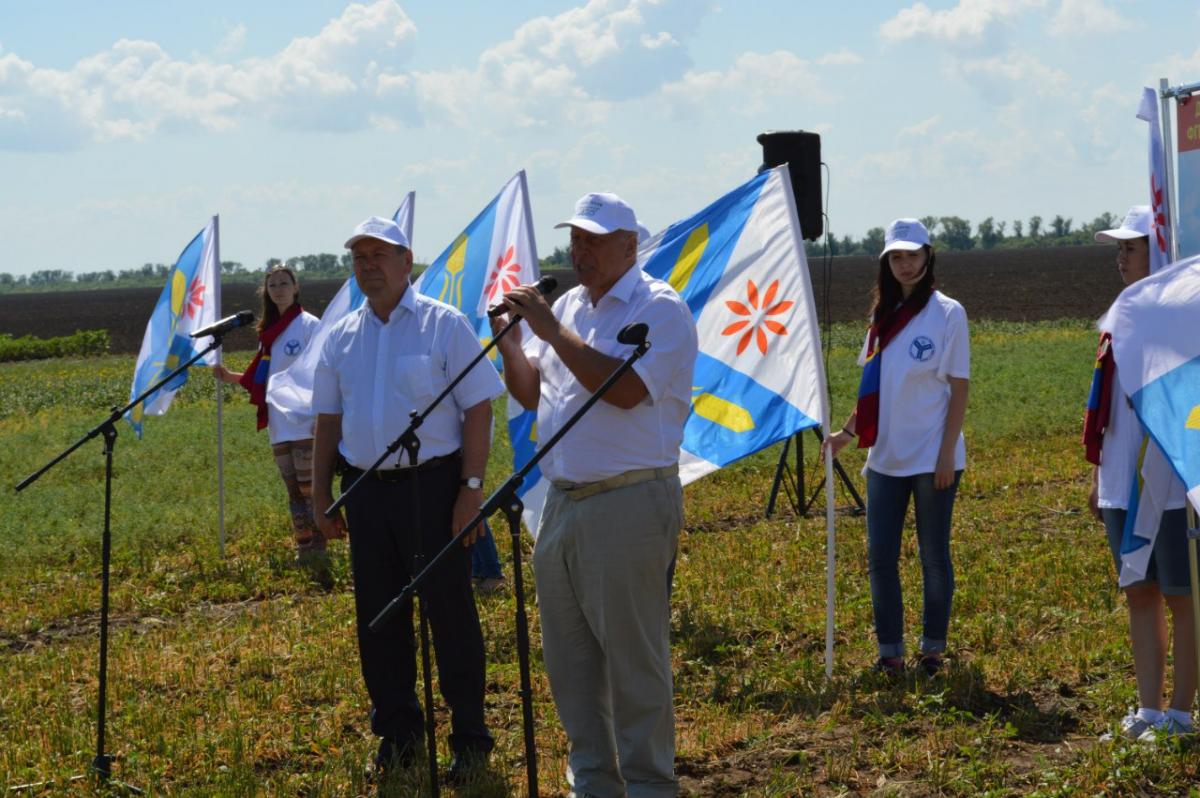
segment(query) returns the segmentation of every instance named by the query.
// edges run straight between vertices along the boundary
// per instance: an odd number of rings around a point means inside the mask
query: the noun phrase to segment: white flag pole
[[[223,382],[219,379],[215,379],[216,389],[217,462],[218,500],[219,555],[222,560],[225,556],[225,528],[223,462]],[[217,259],[217,274],[220,275],[219,216],[213,216],[214,232],[214,248]],[[216,294],[217,311],[215,316],[220,317],[220,285],[218,284]],[[223,348],[219,347],[217,351],[217,362],[222,363]]]
[[[1169,90],[1169,80],[1161,77],[1159,94],[1160,98],[1160,134],[1163,145],[1163,158],[1165,170],[1165,185],[1163,189],[1166,196],[1163,203],[1167,226],[1170,231],[1169,250],[1168,262],[1173,262],[1179,259],[1179,251],[1175,225],[1178,210],[1175,193],[1174,144],[1171,126],[1170,102],[1174,99]]]
[[[826,525],[827,538],[826,545],[826,586],[827,590],[825,671],[827,679],[832,677],[834,652],[834,628],[836,541],[834,521],[834,506],[835,502],[834,487],[833,454],[830,447],[823,447],[825,451]]]

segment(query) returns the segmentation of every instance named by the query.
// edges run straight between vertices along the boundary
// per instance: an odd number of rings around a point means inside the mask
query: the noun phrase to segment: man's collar
[[[415,287],[410,282],[406,287],[404,292],[395,306],[390,311],[386,322],[380,318],[371,305],[369,298],[364,302],[364,306],[369,317],[373,318],[375,322],[382,325],[391,323],[395,316],[396,312],[400,310],[410,313],[414,313],[416,309]]]
[[[599,300],[603,301],[606,297],[611,297],[624,303],[628,303],[634,291],[641,280],[641,270],[639,265],[635,262],[612,286]]]

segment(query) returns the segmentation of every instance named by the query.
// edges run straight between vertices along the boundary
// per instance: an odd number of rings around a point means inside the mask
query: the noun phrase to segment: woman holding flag
[[[318,318],[303,310],[299,302],[300,287],[295,272],[281,263],[268,269],[260,289],[261,309],[257,329],[259,337],[258,351],[244,373],[231,372],[220,364],[214,366],[214,376],[226,382],[240,384],[250,393],[250,400],[257,408],[257,430],[267,429],[276,464],[287,489],[298,563],[309,569],[320,582],[327,585],[330,580],[325,538],[313,523],[311,500],[312,454],[312,423],[294,424],[283,413],[270,411],[266,398],[266,390],[271,376],[284,370],[303,352],[319,323]]]
[[[1193,615],[1186,535],[1186,497],[1183,483],[1172,473],[1165,473],[1163,510],[1144,575],[1134,573],[1120,580],[1126,597],[1139,705],[1121,720],[1116,734],[1105,733],[1104,740],[1118,736],[1152,742],[1159,731],[1173,735],[1193,731],[1191,709],[1197,681]],[[1118,576],[1125,573],[1121,556],[1136,548],[1135,530],[1142,491],[1143,459],[1153,445],[1118,382],[1111,344],[1112,338],[1107,332],[1101,336],[1085,418],[1083,439],[1086,459],[1095,466],[1088,501],[1092,514],[1105,525],[1108,541]],[[1096,232],[1096,241],[1117,244],[1117,265],[1123,283],[1128,286],[1150,274],[1151,207],[1132,206],[1119,228]],[[1168,637],[1164,605],[1171,610],[1174,628],[1172,700],[1166,708],[1163,700]],[[1145,484],[1148,490],[1153,480],[1147,476]]]
[[[879,657],[875,669],[892,676],[903,674],[905,649],[902,595],[898,569],[902,533],[910,497],[915,505],[916,529],[923,575],[923,621],[919,665],[931,677],[942,669],[954,588],[950,549],[951,518],[956,491],[966,461],[962,429],[967,403],[970,360],[967,321],[962,305],[935,289],[935,256],[926,227],[917,219],[898,219],[888,226],[880,259],[870,326],[860,358],[863,371],[856,408],[840,431],[826,438],[834,456],[857,436],[860,448],[869,448],[866,461],[868,550],[871,593]]]

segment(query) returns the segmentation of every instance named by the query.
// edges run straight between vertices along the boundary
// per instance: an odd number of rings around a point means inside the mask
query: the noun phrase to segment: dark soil
[[[963,303],[970,318],[1029,321],[1069,318],[1098,318],[1121,290],[1113,247],[1099,245],[1056,248],[939,253],[936,270],[941,290]],[[139,350],[146,323],[161,290],[154,287],[101,290],[63,291],[34,294],[0,294],[0,333],[46,337],[67,335],[79,330],[108,329],[113,353],[133,353]],[[828,310],[833,323],[865,319],[878,262],[870,257],[834,257],[829,266]],[[308,310],[320,316],[342,281],[302,280],[302,302]],[[237,283],[223,287],[222,308],[226,315],[245,309],[258,310],[255,284]],[[824,311],[825,265],[817,259],[810,266],[818,311]],[[256,343],[252,330],[242,329],[226,337],[227,350],[252,349]],[[572,272],[555,272],[561,292],[576,284]]]

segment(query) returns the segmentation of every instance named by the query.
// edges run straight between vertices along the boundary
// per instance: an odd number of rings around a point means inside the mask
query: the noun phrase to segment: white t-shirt
[[[867,457],[866,468],[891,476],[909,476],[935,472],[950,402],[950,378],[969,379],[970,363],[967,317],[961,304],[935,290],[926,305],[883,350],[880,379],[878,436]],[[955,450],[955,470],[965,469],[965,443],[960,431]],[[865,339],[859,358],[859,366],[866,363],[867,343]]]
[[[287,328],[276,338],[271,347],[268,376],[268,386],[272,377],[292,364],[306,348],[314,332],[319,325],[319,319],[305,310],[291,321]],[[312,423],[294,424],[282,413],[268,411],[268,427],[269,439],[272,444],[288,441],[309,439],[313,437]]]
[[[1113,391],[1110,416],[1104,435],[1098,483],[1098,506],[1102,508],[1127,509],[1142,442],[1145,436],[1144,428],[1121,388],[1114,372]],[[1186,492],[1183,484],[1177,477],[1172,476],[1165,509],[1177,509],[1186,506]]]
[[[546,479],[593,483],[630,470],[663,467],[678,463],[684,425],[690,409],[692,379],[698,346],[697,333],[689,308],[667,282],[648,276],[635,264],[593,305],[583,285],[570,290],[553,305],[554,315],[589,346],[611,357],[626,359],[635,347],[617,342],[618,332],[629,323],[647,323],[650,348],[632,367],[648,390],[648,396],[631,409],[622,409],[601,400],[592,407],[539,464]],[[533,336],[522,347],[541,377],[537,425],[539,441],[548,441],[591,395],[548,344]]]

